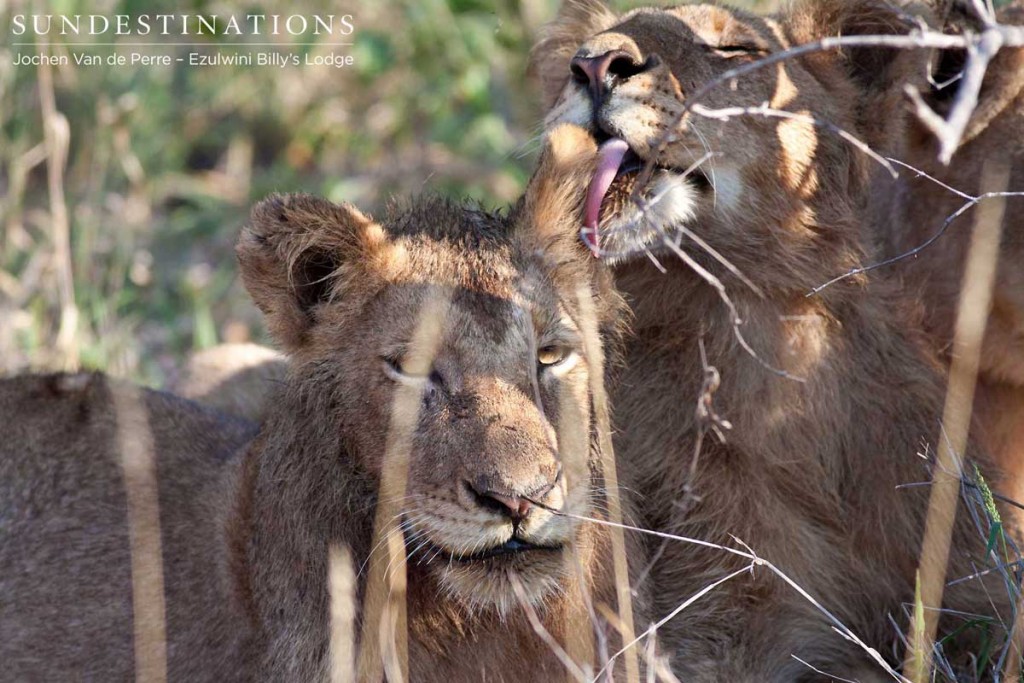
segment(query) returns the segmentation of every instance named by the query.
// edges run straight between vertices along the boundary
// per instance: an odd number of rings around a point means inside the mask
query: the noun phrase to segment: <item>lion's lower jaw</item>
[[[571,580],[567,575],[567,569],[572,565],[565,556],[565,550],[555,551],[542,551],[547,556],[526,562],[476,562],[465,564],[455,562],[438,566],[436,570],[439,584],[446,597],[455,601],[470,613],[496,612],[502,619],[525,604],[537,609],[563,594]]]
[[[675,238],[677,227],[693,221],[696,216],[699,191],[691,181],[682,176],[663,172],[654,178],[640,205],[628,199],[601,228],[600,244],[602,258],[613,265],[636,258],[642,258],[647,251],[664,252],[667,241]]]

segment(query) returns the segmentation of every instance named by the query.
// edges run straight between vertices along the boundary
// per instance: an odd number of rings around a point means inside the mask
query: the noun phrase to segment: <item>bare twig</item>
[[[763,296],[762,291],[733,264],[694,232],[682,226],[673,226],[679,233],[676,239],[672,239],[665,230],[661,230],[661,239],[664,246],[676,255],[703,280],[714,288],[727,308],[734,337],[742,349],[761,366],[778,376],[798,382],[807,381],[802,378],[775,367],[760,357],[743,335],[742,330],[743,321],[735,305],[721,280],[701,265],[681,247],[681,240],[683,236],[689,237],[710,256],[723,265],[759,296]],[[648,212],[660,202],[668,189],[647,200],[638,196],[635,188],[631,200],[637,207],[638,215],[626,224],[615,229],[624,231],[646,219]],[[683,172],[682,177],[686,177],[693,173],[699,165],[708,160],[712,156],[709,152]],[[580,229],[581,235],[587,243],[592,229],[585,226]],[[667,272],[648,249],[646,254],[662,272]],[[601,250],[597,254],[606,257],[620,255]],[[638,189],[642,181],[638,180]]]
[[[906,168],[947,190],[965,199],[965,203],[958,209],[947,217],[937,231],[922,243],[907,251],[879,262],[854,268],[823,283],[810,290],[806,296],[814,296],[832,285],[849,278],[900,262],[916,256],[940,239],[954,221],[974,206],[984,201],[999,198],[1024,197],[1024,191],[1009,191],[987,192],[974,196],[946,184],[914,166],[893,158],[886,158],[890,162]]]
[[[678,535],[614,523],[609,521],[560,511],[542,504],[537,504],[554,514],[600,525],[617,526],[623,529],[659,538],[716,550],[748,560],[750,564],[742,568],[738,573],[749,571],[754,567],[761,566],[766,568],[783,581],[807,601],[830,622],[834,631],[863,650],[875,663],[894,679],[902,683],[911,683],[908,679],[896,672],[885,660],[878,651],[868,645],[849,629],[830,611],[791,578],[771,562],[759,556],[740,540],[732,537],[737,543],[747,548],[747,551],[695,538]],[[649,628],[637,641],[650,634]],[[732,579],[733,575],[727,575],[724,580]]]
[[[731,107],[714,109],[706,107],[698,103],[692,104],[692,111],[703,117],[726,121],[733,117],[744,116],[762,116],[768,118],[776,118],[803,122],[829,130],[883,166],[893,178],[898,178],[898,172],[887,159],[876,152],[866,143],[844,129],[826,120],[808,113],[798,112],[793,112],[771,108],[767,101],[756,107]]]
[[[721,443],[725,442],[724,431],[731,430],[732,424],[718,415],[713,405],[714,395],[720,386],[721,381],[718,369],[708,363],[703,336],[698,338],[698,347],[704,375],[695,410],[696,434],[692,456],[682,488],[683,498],[674,504],[685,514],[693,502],[698,502],[700,498],[694,491],[694,483],[704,440],[708,431],[713,431]]]
[[[977,103],[977,94],[988,63],[1002,47],[1024,47],[1024,27],[999,25],[992,20],[980,34],[966,32],[960,35],[945,34],[931,29],[922,24],[905,35],[870,35],[832,36],[777,52],[754,61],[728,70],[704,84],[687,97],[680,110],[666,127],[641,173],[632,198],[637,199],[641,190],[649,181],[657,162],[674,136],[680,125],[709,92],[748,74],[793,58],[812,53],[854,47],[874,47],[896,49],[966,49],[969,55],[965,68],[965,82],[969,73],[973,81],[963,84],[946,118],[941,117],[917,96],[917,113],[924,123],[939,136],[941,146],[940,157],[945,164],[959,145],[966,125]]]
[[[1004,33],[999,26],[992,25],[984,30],[976,39],[969,33],[964,33],[967,57],[960,84],[952,105],[945,120],[925,102],[915,87],[907,85],[905,91],[915,105],[915,112],[919,119],[938,139],[940,146],[939,160],[944,164],[948,164],[959,145],[965,130],[977,105],[978,97],[989,63],[1003,46],[1005,39]]]
[[[708,284],[714,288],[722,302],[728,310],[734,337],[739,345],[760,365],[774,374],[787,379],[799,382],[805,382],[805,379],[792,374],[782,369],[775,367],[760,357],[745,338],[742,332],[743,321],[736,306],[728,294],[724,285],[719,278],[703,267],[676,243],[664,236],[663,244],[676,254],[684,263]]]

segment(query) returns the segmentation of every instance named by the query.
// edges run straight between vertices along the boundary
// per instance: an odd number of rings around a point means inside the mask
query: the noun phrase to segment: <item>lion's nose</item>
[[[603,99],[617,84],[648,69],[648,63],[637,62],[632,55],[622,50],[613,50],[594,56],[582,50],[570,61],[570,70],[575,81],[588,87],[595,106],[600,106]]]
[[[548,483],[529,491],[519,492],[503,488],[490,481],[489,477],[480,477],[471,482],[467,481],[466,486],[479,506],[483,508],[503,515],[515,522],[519,522],[527,518],[535,506],[535,502],[541,501],[556,486],[556,481]]]

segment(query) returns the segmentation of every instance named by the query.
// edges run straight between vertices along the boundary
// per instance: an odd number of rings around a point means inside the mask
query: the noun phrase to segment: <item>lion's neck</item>
[[[939,370],[908,329],[906,308],[884,283],[872,287],[842,282],[825,297],[805,297],[803,288],[793,287],[791,294],[767,294],[763,299],[735,284],[728,291],[743,324],[736,328],[733,315],[715,291],[681,264],[671,265],[664,274],[643,262],[617,272],[617,282],[633,306],[635,318],[623,375],[615,386],[612,401],[623,447],[643,459],[655,433],[690,457],[696,432],[712,425],[706,418],[698,419],[698,401],[709,402],[713,412],[733,426],[722,430],[729,450],[754,469],[774,464],[784,468],[802,460],[806,466],[824,470],[820,479],[838,496],[850,472],[870,470],[881,458],[886,472],[913,482],[924,474],[916,454],[920,441],[934,437],[943,394]],[[713,366],[721,382],[710,391],[709,377]],[[899,429],[865,430],[865,425],[897,425]],[[673,398],[651,405],[650,395]],[[715,448],[715,438],[708,439],[704,448]]]

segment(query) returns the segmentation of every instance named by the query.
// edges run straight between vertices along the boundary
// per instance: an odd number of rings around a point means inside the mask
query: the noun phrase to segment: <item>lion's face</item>
[[[322,419],[322,428],[341,434],[345,456],[379,484],[385,460],[394,452],[403,421],[412,425],[412,438],[401,449],[408,457],[407,488],[400,507],[410,572],[431,579],[465,607],[507,610],[519,603],[519,583],[532,603],[564,588],[567,575],[581,565],[567,554],[591,552],[591,532],[574,517],[590,515],[597,474],[591,441],[588,363],[585,358],[578,294],[593,260],[574,243],[575,255],[556,257],[523,225],[532,223],[525,212],[498,217],[432,200],[422,200],[376,224],[355,209],[305,195],[265,199],[253,212],[253,226],[240,243],[239,254],[246,283],[273,333],[292,355],[289,384]],[[423,334],[430,320],[439,320],[435,335]],[[577,192],[588,172],[582,171]]]
[[[589,514],[591,487],[589,474],[568,476],[560,435],[569,427],[589,435],[588,376],[578,324],[545,283],[525,258],[505,245],[438,240],[417,236],[395,240],[388,248],[396,250],[387,282],[366,309],[347,325],[375,332],[357,336],[340,352],[347,366],[361,369],[351,385],[365,387],[358,402],[346,402],[342,422],[355,441],[352,449],[370,470],[378,471],[392,421],[396,391],[404,385],[421,393],[419,415],[410,451],[407,498],[402,510],[410,566],[433,574],[443,588],[470,606],[496,606],[504,610],[517,604],[511,581],[516,574],[531,599],[539,600],[558,588],[569,565],[563,556],[572,551],[578,522],[556,513]],[[409,358],[421,313],[431,297],[451,295],[435,358],[426,371]],[[563,397],[573,400],[572,424],[564,424]]]
[[[718,247],[733,251],[744,234],[750,247],[766,242],[758,227],[772,222],[781,230],[798,221],[806,203],[827,195],[843,198],[861,187],[867,159],[846,142],[816,126],[812,117],[879,145],[884,141],[863,119],[861,107],[876,106],[870,117],[884,117],[887,111],[864,76],[873,59],[889,59],[893,56],[816,54],[759,69],[701,93],[703,87],[730,70],[799,43],[841,33],[900,30],[896,15],[880,16],[879,2],[805,3],[787,15],[768,19],[717,6],[687,5],[662,9],[638,9],[618,17],[594,1],[567,0],[559,17],[534,50],[533,59],[548,98],[547,128],[568,122],[589,128],[601,146],[600,162],[587,197],[584,237],[608,259],[619,260],[669,249],[688,228]],[[740,113],[736,110],[763,107],[794,113],[795,119]],[[641,168],[652,161],[654,172],[632,200]],[[868,76],[887,82],[892,77],[884,63]],[[713,112],[731,108],[731,116]],[[698,104],[691,112],[684,106]]]

